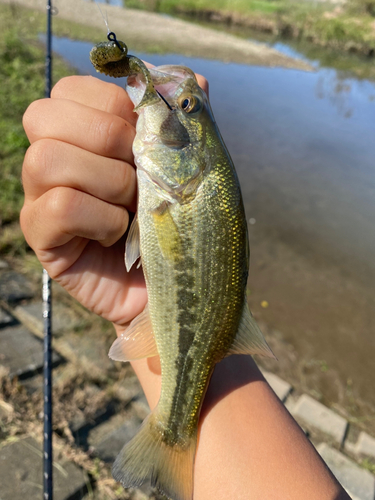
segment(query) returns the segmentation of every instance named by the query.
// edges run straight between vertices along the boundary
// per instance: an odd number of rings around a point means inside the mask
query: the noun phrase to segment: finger
[[[120,160],[103,157],[82,149],[76,146],[52,139],[42,139],[33,143],[29,148],[25,156],[22,175],[24,191],[28,202],[32,202],[51,189],[60,186],[73,188],[87,193],[106,202],[127,207],[131,211],[136,211],[136,176],[135,169],[129,164]]]
[[[23,122],[26,133],[31,143],[43,138],[56,139],[76,146],[99,155],[111,158],[116,158],[133,164],[132,144],[135,134],[135,129],[125,120],[119,117],[81,104],[73,101],[62,99],[42,99],[32,103],[25,112]]]
[[[116,115],[128,121],[131,125],[135,126],[137,119],[137,115],[133,110],[134,106],[124,88],[114,83],[103,82],[97,78],[90,76],[71,76],[60,79],[53,88],[51,94],[51,98],[62,99],[67,99],[112,114]]]
[[[209,95],[209,84],[206,78],[203,76],[199,74],[196,74],[196,76],[199,86],[204,90],[207,95],[208,97]]]
[[[21,213],[21,226],[27,241],[37,254],[65,245],[75,237],[96,240],[104,246],[111,246],[123,235],[127,228],[129,219],[128,211],[123,207],[107,203],[79,190],[63,187],[58,187],[48,191],[33,203],[25,203]]]

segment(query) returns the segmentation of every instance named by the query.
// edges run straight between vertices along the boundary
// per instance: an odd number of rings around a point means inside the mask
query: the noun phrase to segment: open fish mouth
[[[163,144],[164,145],[172,149],[179,150],[181,150],[189,146],[190,144],[190,142],[184,142],[175,140],[165,139],[161,139],[161,140]]]

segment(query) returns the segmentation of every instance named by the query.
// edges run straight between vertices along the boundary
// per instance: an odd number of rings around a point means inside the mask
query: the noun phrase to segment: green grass
[[[361,466],[373,474],[375,474],[375,462],[372,460],[368,458],[366,458],[361,462]]]
[[[21,173],[23,158],[29,143],[22,126],[22,116],[28,105],[34,100],[44,97],[45,79],[45,54],[44,49],[37,41],[38,34],[42,29],[44,16],[40,15],[35,16],[29,11],[0,4],[0,164],[0,251],[2,255],[20,253],[24,252],[26,247],[17,223],[23,200],[23,192],[21,180]],[[54,72],[57,78],[70,74],[71,70],[60,60],[54,59]]]
[[[279,12],[283,8],[284,0],[197,0],[126,0],[126,6],[130,8],[134,8],[167,12],[173,13],[177,11],[193,11],[200,12],[212,10],[224,12],[236,12],[242,14],[246,14],[250,11]]]
[[[182,9],[196,9],[194,10],[212,9],[224,11],[231,11],[242,13],[246,13],[250,10],[254,10],[254,6],[257,4],[262,4],[268,11],[267,5],[281,3],[279,0],[274,1],[270,0],[270,1],[244,0],[217,0],[213,1],[207,0],[162,0],[160,3],[160,8],[168,10],[173,10],[177,5]]]
[[[375,50],[375,26],[373,26],[375,13],[375,0],[348,0],[344,7],[338,7],[331,3],[319,3],[303,0],[176,0],[127,0],[126,5],[130,7],[177,14],[187,14],[195,16],[199,19],[219,21],[230,24],[241,24],[259,30],[265,30],[274,34],[308,41],[318,45],[335,49],[372,55]]]

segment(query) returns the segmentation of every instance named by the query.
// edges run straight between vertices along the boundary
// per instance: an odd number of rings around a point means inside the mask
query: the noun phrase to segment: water
[[[96,3],[97,2],[102,4],[115,6],[124,7],[126,6],[126,0],[95,0]],[[88,1],[94,1],[94,0],[85,0]]]
[[[218,124],[237,168],[243,192],[247,215],[250,220],[251,250],[250,302],[254,313],[263,324],[280,361],[271,367],[328,402],[343,405],[367,418],[370,412],[363,402],[375,404],[375,396],[372,386],[372,366],[375,355],[375,228],[375,86],[373,82],[348,77],[331,68],[321,68],[318,61],[312,61],[317,70],[311,73],[279,68],[266,68],[184,57],[176,54],[161,55],[135,54],[154,64],[183,64],[206,76],[210,83],[210,98]],[[89,61],[90,44],[54,38],[53,49],[84,73],[96,75]],[[270,305],[265,308],[260,304],[265,300]],[[279,45],[284,51],[293,49]]]

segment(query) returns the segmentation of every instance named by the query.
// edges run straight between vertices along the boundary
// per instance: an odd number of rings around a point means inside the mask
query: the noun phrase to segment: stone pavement
[[[133,437],[149,410],[137,379],[131,370],[116,376],[115,364],[107,358],[108,347],[102,340],[103,336],[82,336],[79,331],[86,321],[61,302],[56,304],[54,322],[56,328],[54,335],[55,384],[59,384],[66,379],[74,401],[73,407],[67,417],[71,444],[86,454],[89,460],[99,460],[108,471],[120,448]],[[277,395],[300,424],[332,471],[354,500],[375,500],[375,477],[368,469],[374,470],[375,458],[375,438],[349,424],[341,415],[305,394],[298,394],[289,383],[272,373],[262,372]],[[42,390],[42,348],[41,303],[31,283],[22,275],[13,271],[0,259],[0,320],[0,374],[6,372],[10,378],[18,377],[18,381],[30,397]],[[12,419],[12,401],[5,401],[0,392],[0,500],[18,500],[25,496],[30,500],[41,498],[42,470],[41,444],[26,436],[4,440],[2,436],[2,424]],[[55,465],[55,496],[57,500],[102,499],[111,497],[101,493],[97,478],[69,460],[60,459]],[[146,485],[140,489],[128,492],[127,496],[113,496],[113,498],[128,498],[140,500],[161,498]],[[83,364],[86,372],[93,376],[92,380],[76,378],[76,387],[71,381],[72,357],[76,360],[81,370]],[[90,401],[93,407],[88,414],[85,408]],[[103,394],[108,386],[110,391],[103,401]]]
[[[24,438],[0,448],[0,471],[1,476],[0,493],[1,500],[5,500],[9,499],[16,500],[41,500],[42,496],[42,447],[33,438]],[[53,471],[54,493],[54,500],[71,500],[83,497],[87,492],[88,477],[86,473],[72,462],[63,462],[55,465]]]

